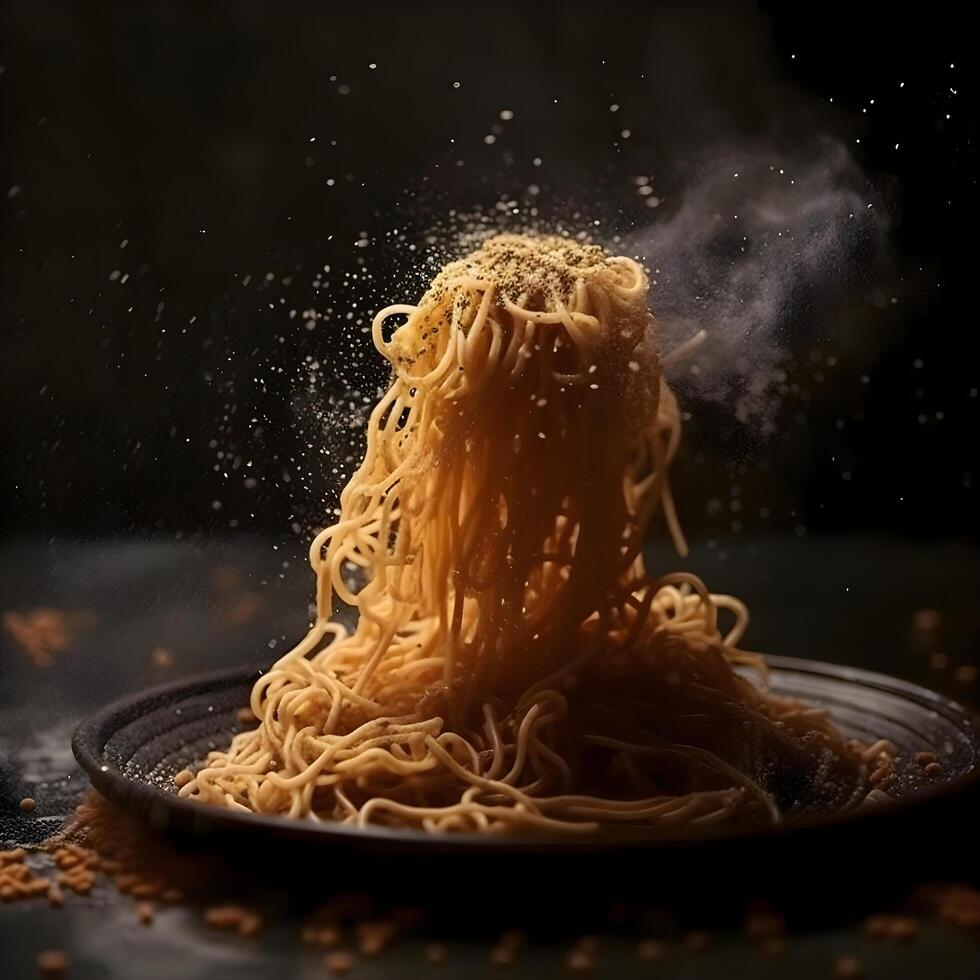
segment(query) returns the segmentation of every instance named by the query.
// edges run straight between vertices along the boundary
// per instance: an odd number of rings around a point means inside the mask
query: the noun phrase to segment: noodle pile
[[[314,539],[309,556],[317,577],[317,617],[307,637],[255,683],[250,702],[259,728],[240,734],[179,789],[182,796],[236,809],[302,818],[462,832],[594,832],[614,825],[652,830],[735,821],[771,821],[815,807],[856,805],[867,795],[866,769],[821,712],[768,694],[761,657],[737,649],[749,621],[745,606],[732,596],[710,594],[692,573],[648,574],[641,556],[646,530],[659,509],[679,550],[686,551],[666,474],[681,440],[678,406],[662,377],[644,271],[636,262],[565,238],[501,235],[441,271],[417,305],[390,305],[373,320],[373,342],[393,367],[392,383],[370,416],[365,459],[342,493],[339,520]],[[360,614],[352,633],[330,619],[335,596]]]

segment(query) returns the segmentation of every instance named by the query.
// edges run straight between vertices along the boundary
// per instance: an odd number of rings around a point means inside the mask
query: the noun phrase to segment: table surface
[[[94,542],[9,542],[0,563],[0,609],[22,611],[46,607],[85,614],[76,641],[46,668],[38,667],[6,634],[0,640],[0,848],[38,842],[61,829],[88,785],[69,752],[69,737],[79,719],[124,692],[218,667],[275,657],[304,629],[313,580],[302,564],[302,543],[241,539],[220,541],[126,540]],[[749,636],[753,648],[887,671],[967,699],[975,697],[968,669],[976,666],[980,616],[975,599],[980,556],[965,544],[913,545],[882,538],[742,540],[725,553],[697,547],[687,564],[719,591],[733,591],[748,601],[755,617]],[[70,955],[70,977],[310,977],[328,975],[321,952],[300,943],[301,912],[281,884],[264,879],[250,898],[264,911],[265,929],[251,940],[207,929],[199,902],[160,907],[151,926],[138,924],[134,899],[101,882],[88,897],[68,893],[64,908],[56,910],[39,900],[0,905],[0,976],[35,976],[38,951],[58,948]],[[594,973],[603,976],[667,975],[674,977],[829,977],[836,957],[851,952],[861,960],[867,977],[976,977],[977,939],[940,921],[925,921],[917,942],[903,946],[871,940],[853,920],[790,933],[783,956],[768,960],[741,934],[735,909],[730,923],[713,924],[705,953],[689,954],[678,934],[666,934],[663,961],[647,965],[636,958],[637,929],[598,921],[590,930],[602,936]],[[357,959],[352,976],[415,976],[427,970],[449,977],[501,974],[488,957],[496,935],[515,924],[502,912],[498,922],[486,916],[465,937],[432,921],[375,959]],[[536,937],[534,921],[519,923],[531,938],[507,970],[508,976],[569,976],[565,956],[582,932],[581,924]],[[426,962],[425,947],[434,940],[447,945],[447,959],[437,967]],[[22,814],[16,804],[25,795],[39,801],[35,813]]]

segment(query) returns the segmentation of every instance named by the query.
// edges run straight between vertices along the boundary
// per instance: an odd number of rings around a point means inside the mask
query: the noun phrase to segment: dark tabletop
[[[69,752],[69,736],[80,718],[124,693],[210,669],[273,657],[304,629],[312,579],[302,560],[302,543],[241,538],[224,541],[122,540],[100,543],[20,541],[8,546],[2,564],[2,609],[22,612],[49,606],[67,614],[78,636],[44,668],[5,634],[0,702],[0,844],[5,847],[41,840],[59,830],[88,785]],[[731,590],[747,599],[755,617],[749,636],[753,648],[869,667],[906,677],[967,699],[973,694],[969,668],[976,664],[978,618],[973,591],[980,567],[976,553],[952,543],[920,547],[883,538],[740,539],[724,551],[700,545],[686,564],[707,577],[715,590]],[[862,915],[882,910],[882,896],[844,903],[839,899],[861,888],[860,868],[840,868],[841,896],[825,895],[828,908],[848,906],[841,916],[807,913],[794,919],[784,955],[767,960],[740,933],[741,907],[699,923],[696,908],[664,929],[665,955],[659,966],[636,959],[636,939],[649,932],[639,904],[624,911],[614,895],[590,895],[587,914],[557,917],[527,901],[519,923],[506,908],[483,908],[472,925],[458,907],[448,917],[440,911],[377,959],[356,962],[356,976],[407,976],[435,969],[447,977],[500,973],[489,961],[490,949],[502,930],[518,925],[531,939],[508,971],[516,975],[566,975],[565,954],[585,931],[603,936],[595,968],[598,975],[627,976],[643,972],[682,977],[830,976],[836,956],[854,952],[871,977],[972,976],[976,961],[975,939],[943,922],[927,920],[916,943],[904,947],[869,939],[860,930]],[[86,898],[69,892],[64,909],[52,910],[43,899],[0,905],[0,956],[9,976],[31,976],[38,951],[61,948],[71,956],[71,977],[190,977],[315,976],[324,975],[323,952],[300,944],[299,930],[317,895],[364,883],[326,881],[296,891],[295,876],[267,870],[236,886],[241,868],[230,868],[200,900],[158,908],[152,926],[138,924],[134,899],[101,882]],[[212,931],[204,923],[202,902],[243,896],[264,913],[265,929],[249,940]],[[694,928],[709,930],[709,949],[697,956],[686,951],[683,936]],[[435,968],[424,958],[427,943],[446,943],[447,962]],[[459,906],[481,889],[460,866]],[[376,877],[368,896],[382,906],[394,891]],[[16,806],[24,795],[38,799],[37,811],[24,815]],[[525,899],[534,882],[513,883]],[[886,906],[900,907],[902,894]]]

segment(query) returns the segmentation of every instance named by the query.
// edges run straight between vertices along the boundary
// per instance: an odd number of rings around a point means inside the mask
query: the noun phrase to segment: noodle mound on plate
[[[666,476],[681,435],[676,400],[663,380],[645,273],[635,261],[563,238],[502,235],[442,270],[417,305],[391,305],[374,318],[373,341],[393,368],[391,386],[371,414],[364,461],[342,493],[340,519],[316,537],[309,553],[317,578],[317,619],[306,638],[255,684],[250,703],[260,727],[235,737],[228,751],[212,753],[180,795],[236,809],[314,819],[450,831],[591,833],[614,826],[668,831],[726,821],[772,822],[813,809],[856,807],[869,791],[864,766],[820,711],[767,694],[762,658],[738,649],[749,616],[737,598],[711,594],[694,574],[647,572],[642,554],[645,532],[660,509],[679,549],[685,550]],[[334,596],[358,610],[353,633],[330,619]]]

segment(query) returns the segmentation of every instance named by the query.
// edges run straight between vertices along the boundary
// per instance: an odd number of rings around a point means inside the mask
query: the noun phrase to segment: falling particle
[[[609,111],[613,113],[617,112],[620,108],[619,104],[614,103],[609,106]]]
[[[221,500],[213,500],[211,505],[213,510],[217,511],[221,509],[222,505]]]
[[[484,138],[484,143],[488,145],[493,145],[496,141],[496,136],[492,134],[487,134]]]
[[[21,186],[15,184],[9,188],[7,193],[8,199],[12,199],[16,197],[21,191]]]
[[[454,81],[451,86],[455,89],[459,89],[461,85],[462,84],[458,81]]]
[[[338,93],[342,95],[346,95],[350,94],[351,90],[351,86],[347,84],[340,84],[337,89]]]
[[[376,69],[378,67],[376,63],[369,63],[368,67],[372,70]]]
[[[532,161],[533,166],[538,167],[542,166],[542,159],[539,157],[535,157]]]
[[[502,109],[499,114],[501,120],[508,121],[514,119],[514,114],[512,110],[506,109]]]
[[[624,139],[629,139],[631,135],[631,130],[627,129],[623,129],[621,132],[621,137]]]

